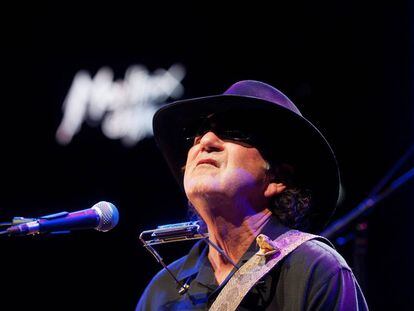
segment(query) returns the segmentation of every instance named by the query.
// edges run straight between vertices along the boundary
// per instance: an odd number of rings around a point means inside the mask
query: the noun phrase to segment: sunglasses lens
[[[188,136],[186,137],[186,141],[189,143],[194,144],[198,143],[198,140],[202,138],[205,134],[211,131],[221,139],[227,141],[232,141],[243,144],[251,146],[252,139],[251,136],[238,130],[221,129],[215,128],[210,128],[206,129],[197,131],[196,135]]]
[[[244,129],[249,122],[244,121],[240,122],[239,118],[235,118],[233,114],[213,114],[206,117],[203,121],[201,125],[195,133],[196,134],[188,135],[186,137],[186,141],[193,145],[197,143],[206,133],[210,131],[216,134],[219,138],[223,140],[236,142],[242,145],[248,146],[248,147],[252,146],[252,136],[247,129]]]

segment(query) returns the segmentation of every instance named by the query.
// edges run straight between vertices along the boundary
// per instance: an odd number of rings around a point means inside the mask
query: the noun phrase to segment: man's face
[[[256,201],[263,201],[266,187],[266,175],[267,163],[256,148],[230,140],[225,140],[221,138],[213,132],[211,131],[195,138],[194,144],[189,150],[185,167],[184,184],[185,191],[190,201],[197,198],[197,196],[208,196],[215,195],[235,199],[244,199]]]

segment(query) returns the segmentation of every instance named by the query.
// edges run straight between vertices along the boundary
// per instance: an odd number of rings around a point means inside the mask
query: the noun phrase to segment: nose
[[[214,132],[210,131],[209,131],[202,136],[199,141],[201,151],[205,151],[210,152],[215,151],[219,151],[223,150],[224,146],[223,147],[223,142]]]

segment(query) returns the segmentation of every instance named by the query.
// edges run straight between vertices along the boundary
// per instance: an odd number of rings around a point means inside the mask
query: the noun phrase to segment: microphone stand
[[[373,189],[370,193],[367,198],[363,200],[360,204],[343,217],[334,222],[323,231],[319,235],[329,238],[334,236],[340,232],[350,223],[362,215],[372,210],[374,206],[383,200],[393,192],[414,177],[414,167],[396,179],[386,188],[381,193],[381,189],[388,183],[392,176],[414,152],[414,144],[408,150],[391,169],[380,181]],[[345,242],[350,239],[345,238]],[[338,244],[344,244],[343,242]]]
[[[396,163],[391,169],[380,181],[373,189],[370,193],[368,197],[347,214],[326,228],[320,235],[328,238],[333,237],[343,231],[343,229],[356,219],[371,212],[376,205],[387,197],[396,190],[414,177],[414,167],[413,167],[390,183],[389,186],[382,190],[396,172],[407,160],[414,152],[414,144],[408,150]],[[367,281],[364,267],[365,265],[365,258],[367,253],[368,243],[368,223],[365,221],[361,221],[356,227],[356,233],[349,233],[336,239],[336,244],[343,245],[351,240],[355,239],[354,250],[354,261],[355,273],[359,278],[362,287],[367,289],[366,285]]]

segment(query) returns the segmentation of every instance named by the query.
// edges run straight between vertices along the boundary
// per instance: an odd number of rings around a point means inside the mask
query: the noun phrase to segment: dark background
[[[125,147],[121,142],[106,139],[99,128],[84,124],[69,146],[60,146],[55,139],[55,132],[62,118],[62,104],[76,73],[83,68],[93,75],[103,66],[110,66],[119,80],[131,64],[143,64],[151,71],[181,62],[188,72],[182,83],[185,89],[184,98],[221,93],[234,82],[245,79],[263,80],[277,87],[290,97],[304,114],[323,132],[334,148],[341,168],[345,197],[336,214],[336,219],[357,205],[413,142],[413,7],[406,2],[344,1],[320,1],[316,3],[292,1],[288,4],[242,3],[214,6],[205,2],[190,6],[157,2],[143,4],[118,1],[107,5],[102,3],[88,4],[60,3],[28,7],[18,4],[4,10],[1,25],[2,66],[1,103],[1,185],[0,221],[8,221],[14,216],[33,217],[66,210],[73,211],[88,208],[100,200],[112,201],[120,211],[120,224],[111,232],[81,231],[68,236],[1,238],[1,262],[2,309],[22,310],[30,307],[41,310],[132,310],[149,280],[160,267],[137,241],[138,232],[163,224],[186,220],[186,200],[171,176],[152,138],[145,139],[132,147]],[[355,259],[354,242],[337,247],[357,273],[372,310],[410,309],[414,260],[411,223],[413,216],[413,183],[409,182],[375,207],[375,211],[360,220],[368,223],[366,254],[361,266]],[[190,243],[159,249],[169,263],[186,252]],[[411,158],[396,176],[409,169],[413,162]],[[356,232],[354,223],[346,232]]]

